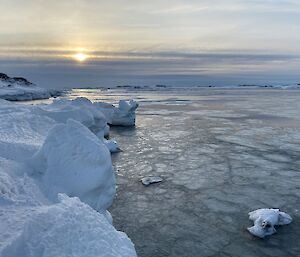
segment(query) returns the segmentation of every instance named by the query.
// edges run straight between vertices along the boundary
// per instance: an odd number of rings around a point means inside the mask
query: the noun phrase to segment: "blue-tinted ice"
[[[111,136],[117,140],[123,151],[113,156],[113,161],[117,171],[117,196],[111,209],[116,228],[125,231],[135,244],[136,249],[140,257],[183,256],[265,256],[292,257],[300,254],[300,127],[300,90],[246,89],[219,90],[214,89],[203,89],[199,90],[161,92],[131,91],[113,91],[97,94],[89,92],[85,96],[116,102],[120,99],[135,97],[140,104],[137,114],[137,128],[112,128]],[[245,230],[252,224],[248,219],[248,212],[260,208],[279,208],[293,216],[292,224],[278,228],[278,233],[267,239],[256,239]],[[144,187],[139,179],[146,176],[161,176],[165,182]]]

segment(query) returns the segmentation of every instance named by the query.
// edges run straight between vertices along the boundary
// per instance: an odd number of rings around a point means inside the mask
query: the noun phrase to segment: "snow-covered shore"
[[[61,95],[62,92],[57,90],[51,89],[45,89],[38,86],[30,82],[26,79],[21,77],[10,77],[4,73],[0,73],[0,98],[7,100],[14,101],[36,100],[39,99],[47,99],[51,97],[55,97]]]
[[[116,230],[112,224],[112,218],[107,209],[112,203],[115,193],[115,178],[110,156],[108,140],[103,137],[108,134],[109,129],[107,124],[109,116],[103,114],[100,107],[84,98],[72,100],[59,100],[50,105],[29,106],[10,102],[0,99],[0,225],[0,255],[13,257],[20,256],[32,257],[37,256],[123,256],[136,256],[134,246],[130,239],[122,232]],[[126,115],[132,116],[134,112],[130,107]],[[124,103],[130,105],[129,101]]]

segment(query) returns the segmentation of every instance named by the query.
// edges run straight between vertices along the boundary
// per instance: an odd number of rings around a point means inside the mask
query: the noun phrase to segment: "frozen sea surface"
[[[240,89],[225,90],[215,89],[160,92],[110,90],[106,91],[92,90],[75,90],[70,97],[81,96],[88,97],[92,100],[102,100],[114,103],[121,99],[133,97],[139,101],[140,106],[137,112],[137,124],[135,128],[112,128],[111,136],[117,140],[124,152],[113,155],[113,161],[117,171],[117,196],[111,209],[116,228],[126,232],[133,242],[140,257],[187,256],[193,257],[198,256],[262,256],[295,257],[300,255],[300,90],[252,89],[254,90]],[[248,219],[248,212],[257,208],[279,208],[293,216],[293,224],[278,228],[278,233],[266,239],[253,238],[245,229],[252,224]],[[140,179],[146,176],[159,176],[163,178],[163,182],[145,187],[140,183]]]

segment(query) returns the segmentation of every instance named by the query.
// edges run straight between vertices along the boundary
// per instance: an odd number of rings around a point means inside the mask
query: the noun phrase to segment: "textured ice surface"
[[[133,244],[124,233],[116,231],[104,215],[97,212],[82,202],[77,198],[70,198],[65,195],[59,195],[60,203],[48,206],[38,208],[29,220],[25,224],[21,234],[17,236],[15,240],[3,250],[1,257],[14,257],[19,256],[34,257],[75,256],[82,256],[88,257],[92,256],[113,257],[132,257],[136,256]]]
[[[117,197],[111,209],[115,226],[125,231],[135,244],[139,256],[189,256],[241,256],[245,257],[264,256],[288,256],[295,257],[299,255],[300,225],[298,221],[300,217],[300,114],[300,91],[266,90],[239,90],[201,90],[193,92],[122,92],[113,91],[101,96],[115,102],[119,99],[129,97],[139,98],[140,106],[137,111],[137,121],[136,128],[129,129],[113,128],[111,134],[122,147],[123,152],[112,157],[117,170]],[[253,224],[248,220],[248,211],[265,207],[279,208],[290,214],[295,221],[290,225],[277,228],[278,233],[264,240],[255,239],[246,229]],[[146,188],[140,183],[140,179],[150,175],[163,176],[165,183]]]

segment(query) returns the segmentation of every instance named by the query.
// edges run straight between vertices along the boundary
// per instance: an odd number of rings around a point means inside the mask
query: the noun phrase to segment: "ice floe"
[[[275,226],[290,224],[292,221],[292,217],[284,212],[282,212],[278,209],[259,209],[248,213],[250,214],[249,215],[249,219],[253,221],[254,222],[254,226],[248,228],[248,231],[253,235],[262,238],[273,234],[277,232],[276,231]]]
[[[145,177],[141,179],[142,184],[146,186],[150,185],[150,184],[162,182],[164,180],[160,177],[156,176],[147,176],[149,177]]]
[[[135,112],[138,107],[138,103],[136,101],[132,100],[120,100],[118,106],[118,107],[105,103],[99,102],[94,103],[105,115],[107,119],[109,124],[113,125],[122,126],[134,126],[136,117]]]

